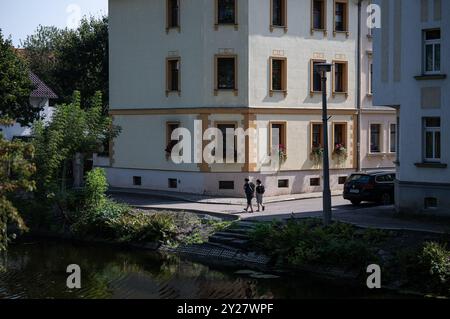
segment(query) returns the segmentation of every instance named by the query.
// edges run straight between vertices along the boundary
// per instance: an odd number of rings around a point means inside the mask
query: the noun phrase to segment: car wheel
[[[359,206],[361,203],[361,201],[359,200],[352,200],[351,203],[355,206]]]
[[[390,205],[392,202],[391,197],[389,193],[383,193],[381,197],[380,202],[383,205]]]

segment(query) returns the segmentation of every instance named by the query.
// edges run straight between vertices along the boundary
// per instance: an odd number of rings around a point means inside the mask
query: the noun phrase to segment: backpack
[[[251,183],[246,184],[245,187],[245,191],[246,195],[253,195],[255,191],[255,186],[254,184],[250,182]]]
[[[251,182],[249,184],[249,188],[251,192],[251,194],[254,194],[255,192],[255,184]]]
[[[262,185],[261,185],[257,187],[257,193],[262,194],[266,193],[265,192],[265,187]]]

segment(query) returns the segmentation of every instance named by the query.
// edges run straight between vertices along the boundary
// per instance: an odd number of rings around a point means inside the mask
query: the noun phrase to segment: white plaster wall
[[[114,187],[118,187],[134,189],[166,190],[177,192],[203,194],[205,189],[205,181],[208,176],[200,173],[173,171],[141,170],[137,169],[131,169],[113,168],[106,168],[109,186]],[[179,184],[177,189],[169,189],[168,184],[168,178],[178,179]],[[133,185],[133,176],[141,176],[142,186],[137,186]]]
[[[213,114],[208,117],[209,123],[209,127],[217,127],[217,124],[225,122],[226,123],[236,123],[238,128],[244,128],[244,116],[240,114]],[[218,172],[216,173],[225,172],[241,172],[244,167],[244,163],[213,163],[210,167],[211,172]],[[245,145],[245,138],[240,140],[241,145]]]
[[[306,170],[317,169],[310,156],[311,152],[311,122],[322,122],[320,115],[280,115],[272,114],[270,115],[257,115],[257,125],[258,129],[269,129],[269,123],[272,121],[286,121],[287,141],[287,160],[281,167],[281,171],[298,170]],[[329,137],[329,148],[331,157],[333,149],[333,122],[347,123],[347,140],[348,156],[344,163],[339,163],[330,157],[330,167],[336,169],[353,168],[353,138],[353,119],[352,115],[334,115],[330,120],[328,127]],[[267,141],[261,141],[257,144],[263,147],[266,153],[269,145],[267,136]],[[261,135],[260,139],[266,138]]]
[[[140,115],[114,116],[114,124],[122,128],[118,137],[114,140],[113,167],[122,168],[198,171],[198,164],[175,164],[166,158],[164,151],[166,147],[166,122],[179,122],[181,127],[187,128],[190,132],[194,132],[194,121],[199,119],[197,115],[188,115]],[[288,160],[282,165],[281,170],[308,170],[317,168],[310,158],[311,149],[310,145],[311,137],[311,122],[321,122],[321,115],[284,115],[269,114],[265,115],[257,115],[256,124],[259,134],[254,145],[259,148],[263,148],[263,152],[268,152],[268,146],[269,122],[274,121],[286,121]],[[330,155],[333,149],[332,141],[333,135],[333,122],[347,123],[347,136],[348,158],[343,164],[331,159],[332,169],[353,168],[353,128],[353,115],[335,115],[330,119],[329,128],[329,135]],[[208,117],[208,127],[215,127],[218,122],[235,122],[243,129],[243,116],[239,114],[216,114]],[[234,164],[211,164],[211,172],[241,172],[244,165],[238,163]],[[192,135],[191,151],[194,152],[193,136]],[[265,129],[266,135],[262,134]]]
[[[106,168],[109,184],[113,187],[136,189],[163,190],[176,192],[223,196],[244,197],[243,190],[244,179],[248,177],[254,182],[259,178],[266,187],[266,191],[265,196],[285,195],[295,193],[303,193],[318,192],[322,191],[322,186],[316,187],[310,186],[310,178],[321,178],[321,186],[323,182],[322,171],[301,171],[279,172],[275,174],[269,175],[257,173],[216,173],[194,172],[165,171],[113,168]],[[330,175],[330,186],[332,190],[342,190],[342,186],[338,182],[339,177],[347,176],[353,171],[349,170],[333,170]],[[234,181],[234,190],[219,190],[219,181]],[[178,189],[171,189],[168,186],[168,178],[178,179]],[[278,180],[289,179],[289,188],[278,188]],[[142,181],[142,186],[133,186],[133,176],[140,176]]]
[[[370,2],[369,0],[365,0],[362,5],[361,30],[361,96],[361,104],[362,108],[371,108],[373,105],[373,101],[372,97],[370,93],[370,63],[373,62],[373,38],[367,25],[367,20],[368,16],[367,12],[367,8]]]
[[[380,6],[382,11],[383,17],[382,22],[388,22],[389,26],[385,25],[384,28],[373,30],[373,50],[374,78],[373,89],[374,93],[373,102],[376,105],[398,105],[401,103],[402,99],[400,95],[400,83],[394,83],[393,80],[392,70],[393,56],[392,51],[394,42],[393,37],[392,26],[394,21],[393,12],[394,5],[393,1],[377,0],[373,0],[373,3]],[[390,50],[388,62],[389,70],[389,81],[385,82],[382,81],[382,71],[381,66],[386,64],[382,62],[382,56],[385,50]],[[414,5],[408,5],[411,16],[406,16],[412,21],[420,21],[419,0],[412,0],[411,3],[414,1]],[[408,52],[411,58],[414,56],[420,60],[421,50],[420,45],[413,50]],[[389,40],[387,48],[382,41],[382,31],[388,29],[392,29],[388,31]],[[403,70],[403,76],[413,76],[419,74],[421,69],[414,68],[418,71],[413,72],[417,74],[412,75],[411,71]],[[414,40],[417,35],[418,27],[411,31],[410,39]],[[403,39],[409,36],[405,33]]]
[[[114,140],[113,167],[120,168],[145,169],[168,170],[175,170],[198,171],[198,167],[196,163],[188,164],[176,164],[166,158],[166,154],[165,150],[167,146],[166,131],[166,122],[179,122],[181,127],[187,128],[190,132],[194,132],[194,122],[198,117],[195,115],[169,115],[147,115],[125,116],[114,116],[114,124],[121,127],[121,132],[118,137]],[[192,154],[194,146],[192,142],[191,146]]]
[[[329,99],[330,107],[343,108],[355,108],[355,71],[357,24],[357,6],[350,1],[349,22],[350,34],[348,38],[343,34],[333,35],[332,29],[333,17],[333,1],[328,0],[327,11],[328,34],[324,36],[320,31],[310,35],[310,1],[300,1],[288,0],[288,30],[286,34],[280,29],[269,32],[270,0],[238,1],[239,28],[236,32],[233,27],[219,27],[218,31],[214,30],[214,10],[213,1],[201,0],[186,0],[181,2],[181,32],[172,29],[167,35],[165,29],[165,1],[155,1],[133,0],[126,1],[110,0],[110,21],[111,109],[126,108],[157,108],[215,106],[239,106],[320,107],[321,99],[319,94],[311,98],[309,93],[310,61],[316,53],[322,54],[330,62],[335,59],[343,58],[349,62],[349,94],[347,98],[340,95]],[[229,93],[213,94],[213,56],[223,48],[234,49],[239,61],[238,75],[239,91],[238,98]],[[274,50],[281,50],[288,59],[288,98],[278,95],[269,97],[269,57],[273,55]],[[178,53],[181,58],[181,98],[176,95],[165,97],[165,59],[170,51]]]
[[[31,126],[23,126],[18,123],[14,123],[13,125],[9,126],[0,126],[0,132],[7,140],[11,140],[15,137],[26,137],[32,135],[32,130]],[[48,123],[51,119],[54,111],[54,107],[49,107],[49,99],[34,98],[30,98],[30,104],[35,107],[43,107],[43,110],[39,113],[44,123]]]
[[[166,35],[166,1],[162,0],[109,0],[110,46],[110,109],[147,108],[173,108],[227,106],[243,106],[248,104],[247,98],[248,74],[247,1],[239,1],[239,28],[236,32],[233,27],[221,27],[215,32],[214,25],[214,2],[207,0],[180,0],[181,13],[180,17],[181,31],[172,30]],[[239,93],[237,97],[231,92],[219,92],[218,96],[214,96],[214,55],[220,53],[222,49],[232,49],[238,57],[238,83]],[[165,89],[165,60],[170,53],[181,56],[181,98],[176,94],[166,98]]]
[[[450,125],[448,121],[450,117],[450,81],[448,77],[450,73],[450,66],[449,59],[445,58],[450,50],[450,21],[447,17],[450,13],[450,1],[442,1],[442,21],[433,21],[433,1],[428,1],[428,9],[430,17],[429,22],[421,22],[421,0],[402,1],[402,56],[401,60],[402,74],[401,82],[394,82],[392,69],[394,57],[393,52],[393,31],[389,29],[386,31],[390,33],[389,59],[390,65],[388,82],[383,82],[381,76],[381,52],[383,48],[381,40],[381,30],[375,31],[374,45],[375,81],[374,102],[379,105],[400,105],[400,165],[398,169],[398,178],[402,181],[415,181],[435,183],[448,183],[450,179],[450,168],[442,169],[430,169],[418,168],[413,164],[423,162],[422,131],[422,117],[441,116],[441,151],[442,163],[450,165]],[[447,80],[435,80],[417,81],[414,77],[422,74],[422,30],[436,27],[441,28],[441,56],[441,70],[443,74],[447,74]],[[421,109],[421,89],[425,87],[437,87],[441,87],[442,97],[442,105],[440,109]],[[394,1],[389,2],[389,12],[383,12],[389,14],[390,24],[392,29],[394,18],[393,11]],[[379,4],[384,1],[374,1]]]
[[[239,28],[236,32],[233,27],[219,27],[219,31],[214,31],[214,13],[213,0],[181,0],[181,31],[172,30],[167,34],[165,28],[165,1],[161,0],[110,0],[110,109],[221,107],[248,106],[252,107],[321,108],[321,94],[310,96],[310,60],[321,55],[329,62],[335,59],[344,59],[348,61],[348,97],[341,95],[331,96],[331,75],[328,83],[329,107],[352,110],[356,108],[356,65],[357,7],[354,1],[350,1],[350,34],[348,38],[343,34],[332,35],[333,1],[327,1],[327,36],[320,32],[310,33],[310,0],[288,0],[288,32],[276,28],[272,34],[269,29],[270,0],[255,0],[239,1]],[[234,167],[213,165],[211,173],[200,173],[197,164],[185,165],[176,165],[166,160],[164,149],[166,145],[165,121],[179,121],[183,127],[192,128],[196,115],[172,115],[115,116],[115,124],[122,126],[122,132],[114,144],[114,163],[110,178],[113,186],[131,187],[133,174],[142,174],[145,188],[166,189],[168,176],[177,175],[182,177],[180,191],[202,193],[206,190],[223,194],[234,193],[230,191],[218,191],[218,181],[222,178],[233,178],[237,186],[246,174],[240,172],[243,165]],[[270,195],[321,190],[309,187],[309,178],[320,174],[310,160],[310,121],[321,121],[320,115],[257,115],[257,125],[267,127],[270,121],[288,121],[288,159],[279,174],[290,179],[290,189],[278,189],[276,176],[266,177]],[[239,92],[237,97],[230,93],[220,92],[218,96],[213,95],[213,57],[223,49],[233,49],[239,60],[238,75]],[[273,55],[275,49],[288,59],[288,94],[286,98],[281,95],[269,96],[269,57]],[[165,96],[165,59],[170,53],[181,56],[181,95]],[[332,161],[334,169],[332,179],[333,188],[339,187],[336,182],[340,172],[345,175],[353,170],[353,125],[352,116],[343,116],[333,116],[331,121],[348,122],[349,156],[345,165],[337,165]],[[225,120],[242,121],[242,115],[213,115],[208,119],[212,122]],[[362,73],[363,97],[368,74],[368,62],[363,59]],[[371,98],[364,99],[364,106],[371,107]],[[363,47],[370,48],[371,42],[363,41]],[[332,127],[330,122],[330,142],[332,137]],[[376,166],[380,163],[367,162]]]
[[[362,168],[363,170],[380,168],[381,169],[389,168],[394,170],[395,166],[394,162],[396,159],[396,154],[390,152],[390,124],[396,124],[396,116],[391,114],[373,113],[366,113],[368,112],[362,114],[361,127],[361,154]],[[381,124],[382,136],[382,143],[381,148],[382,152],[378,154],[370,154],[370,124]]]
[[[328,83],[329,101],[329,108],[355,108],[355,92],[356,88],[355,77],[356,44],[357,32],[357,8],[351,1],[349,9],[349,24],[350,34],[348,38],[343,34],[336,34],[335,38],[332,31],[333,15],[333,2],[328,0],[327,7],[327,22],[328,32],[326,36],[321,32],[310,33],[310,23],[311,1],[297,1],[287,0],[288,12],[287,22],[288,30],[285,34],[283,29],[276,29],[271,33],[269,28],[270,16],[270,0],[249,0],[249,12],[259,12],[250,16],[249,25],[250,79],[252,79],[249,95],[250,107],[321,107],[321,95],[317,94],[310,98],[310,61],[316,53],[323,55],[327,62],[340,58],[348,61],[348,97],[337,94],[335,98],[331,97],[331,77]],[[274,50],[281,51],[287,59],[288,68],[287,81],[288,94],[286,98],[281,94],[275,93],[273,97],[269,97],[269,57],[274,55]]]

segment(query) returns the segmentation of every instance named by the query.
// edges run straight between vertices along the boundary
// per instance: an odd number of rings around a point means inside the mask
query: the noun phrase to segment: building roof
[[[37,75],[30,71],[29,74],[30,79],[34,85],[35,89],[31,92],[30,97],[38,98],[42,98],[57,99],[58,97],[52,90],[52,89],[47,86]]]

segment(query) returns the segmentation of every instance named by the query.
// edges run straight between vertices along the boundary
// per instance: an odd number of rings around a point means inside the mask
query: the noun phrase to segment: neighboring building
[[[340,189],[348,174],[359,168],[393,167],[394,156],[389,152],[388,141],[390,123],[395,123],[395,112],[387,108],[371,107],[370,74],[371,39],[366,26],[368,0],[362,2],[362,48],[360,58],[357,51],[358,29],[358,2],[343,0],[156,0],[109,0],[110,55],[110,113],[115,124],[122,128],[121,134],[111,143],[110,162],[107,168],[110,185],[119,187],[157,189],[206,194],[235,195],[241,194],[244,177],[260,178],[265,183],[268,195],[274,195],[320,191],[322,187],[322,170],[311,152],[322,145],[321,107],[322,103],[320,78],[313,70],[314,64],[325,61],[334,63],[333,71],[329,76],[327,91],[331,118],[329,126],[331,153],[336,144],[343,144],[348,151],[345,157],[332,156],[331,184],[333,189]],[[245,164],[175,164],[165,155],[171,132],[179,126],[194,131],[194,120],[201,120],[205,131],[208,127],[229,128],[267,128],[269,133],[256,139],[246,139]],[[275,174],[261,173],[255,163],[258,153],[270,151],[280,145],[286,149],[287,159]],[[361,108],[361,154],[358,160],[356,142],[359,104]],[[357,101],[357,60],[361,58],[361,101]],[[277,141],[273,138],[275,130],[281,132]],[[364,131],[371,127],[372,140]],[[369,143],[374,144],[369,153]]]
[[[447,75],[450,67],[448,56],[450,49],[450,2],[438,0],[419,0],[397,1],[378,0],[382,14],[382,25],[380,30],[375,31],[374,80],[375,102],[381,105],[388,105],[397,108],[399,120],[399,149],[397,163],[396,207],[399,211],[407,213],[450,213],[450,144],[450,82]]]
[[[49,103],[50,99],[56,99],[57,95],[41,80],[39,79],[37,75],[30,71],[29,76],[34,88],[30,95],[30,104],[34,107],[40,109],[42,108],[40,115],[44,122],[48,122],[51,118],[53,113],[54,108],[50,107]],[[7,140],[11,140],[15,138],[25,139],[30,137],[32,133],[32,130],[30,126],[23,126],[18,123],[14,123],[13,125],[9,126],[0,126],[0,132]]]
[[[396,110],[386,106],[379,106],[380,104],[373,101],[373,56],[374,52],[373,47],[373,30],[368,28],[367,23],[367,5],[373,1],[363,1],[361,25],[361,124],[361,162],[360,164],[361,170],[382,169],[395,169],[397,130]]]

